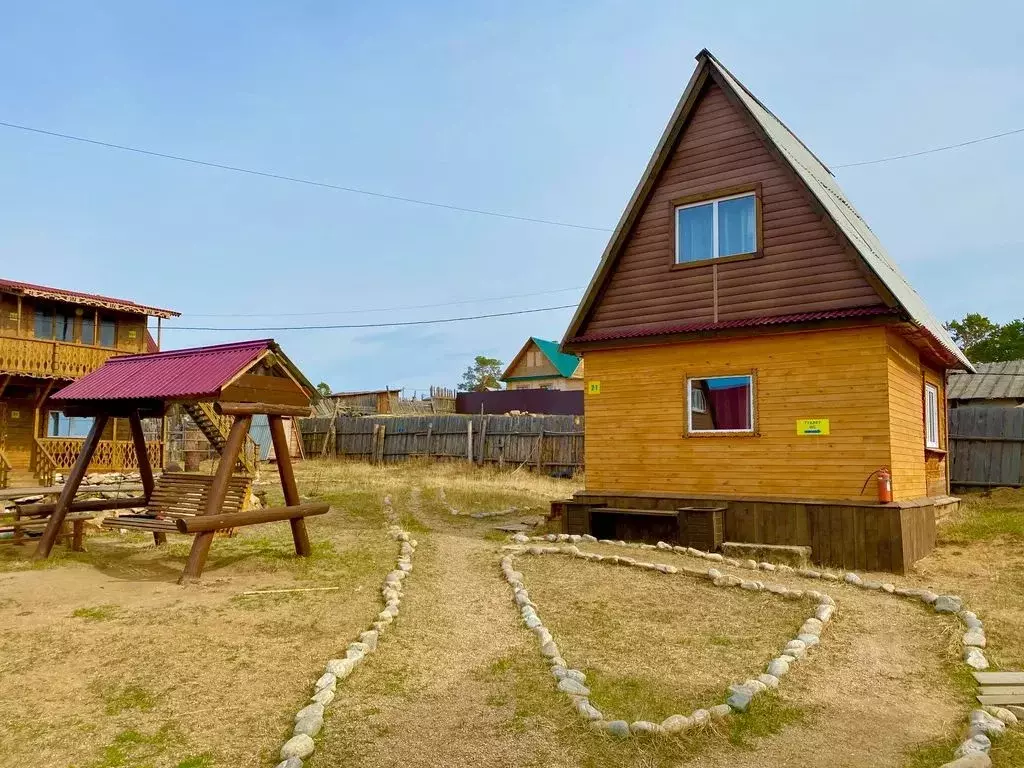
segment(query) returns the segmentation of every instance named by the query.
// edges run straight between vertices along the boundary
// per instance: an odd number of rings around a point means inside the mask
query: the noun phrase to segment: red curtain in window
[[[715,428],[725,430],[729,429],[742,430],[751,428],[750,413],[750,389],[748,385],[743,386],[709,390],[708,394],[714,418]]]

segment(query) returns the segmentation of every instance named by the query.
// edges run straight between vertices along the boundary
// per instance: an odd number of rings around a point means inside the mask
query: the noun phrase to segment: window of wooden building
[[[108,347],[112,348],[117,346],[117,325],[116,320],[110,317],[101,317],[99,331],[99,345],[103,347]]]
[[[925,437],[926,447],[936,449],[940,448],[939,441],[939,408],[938,389],[934,384],[925,383],[924,387],[925,401]]]
[[[81,320],[80,343],[87,345],[92,345],[96,344],[95,325],[94,315],[84,315]]]
[[[69,417],[58,411],[52,411],[48,413],[47,424],[47,437],[59,437],[82,438],[87,436],[92,426],[93,421],[92,417]]]
[[[716,376],[687,379],[687,430],[691,434],[712,433],[753,433],[754,415],[753,380],[752,375]]]
[[[754,254],[758,250],[757,225],[758,215],[756,193],[752,191],[738,194],[677,205],[675,209],[676,241],[676,263],[689,263],[742,255]]]

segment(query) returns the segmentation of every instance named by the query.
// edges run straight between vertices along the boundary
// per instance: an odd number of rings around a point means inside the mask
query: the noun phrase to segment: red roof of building
[[[568,339],[567,343],[580,342],[605,341],[686,333],[714,331],[725,329],[780,325],[792,323],[856,317],[867,317],[888,314],[895,314],[896,310],[884,306],[856,308],[802,313],[769,317],[757,317],[715,322],[634,327],[605,332],[595,332]]]
[[[172,310],[142,305],[129,300],[113,298],[100,295],[84,293],[9,280],[0,278],[0,291],[8,291],[34,297],[55,300],[128,312],[132,312],[160,318],[179,317],[180,313]]]
[[[279,351],[273,339],[259,340],[147,354],[115,357],[108,360],[103,366],[61,390],[50,398],[55,401],[148,400],[203,399],[216,397],[225,385],[268,350]]]

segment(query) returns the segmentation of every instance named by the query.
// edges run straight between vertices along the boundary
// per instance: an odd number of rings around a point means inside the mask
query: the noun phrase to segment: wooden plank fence
[[[567,476],[583,470],[583,442],[584,420],[582,416],[435,415],[428,416],[360,417],[340,416],[332,433],[330,418],[313,418],[300,420],[300,427],[307,456],[328,456],[360,458],[376,463],[400,461],[413,457],[423,457],[469,461],[479,464],[489,463],[507,467],[526,466],[552,475]]]
[[[951,461],[951,486],[982,487],[1010,486],[1015,487],[1024,486],[1024,408],[972,406],[949,410],[949,426]]]

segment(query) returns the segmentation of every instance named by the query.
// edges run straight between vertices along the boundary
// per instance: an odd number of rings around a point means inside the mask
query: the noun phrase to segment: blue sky
[[[225,163],[418,198],[609,228],[614,226],[693,68],[695,53],[707,46],[830,166],[911,151],[1024,127],[1024,52],[1018,43],[1024,9],[992,3],[983,13],[958,3],[459,2],[250,2],[5,3],[0,31],[0,120]],[[483,217],[245,176],[0,129],[0,276],[132,298],[184,312],[177,325],[237,326],[383,322],[484,313],[575,303],[580,290],[503,300],[492,298],[585,286],[600,256],[607,234]],[[1024,236],[1019,226],[1024,134],[950,152],[835,172],[846,191],[940,319],[978,310],[1001,322],[1022,315]],[[529,335],[559,339],[572,310],[438,326],[273,333],[311,378],[343,388],[452,385],[475,353],[510,359]],[[165,348],[257,337],[259,332],[173,330],[164,333]],[[373,312],[359,310],[461,301],[491,299],[457,306]],[[348,313],[305,317],[208,317],[204,314]]]

